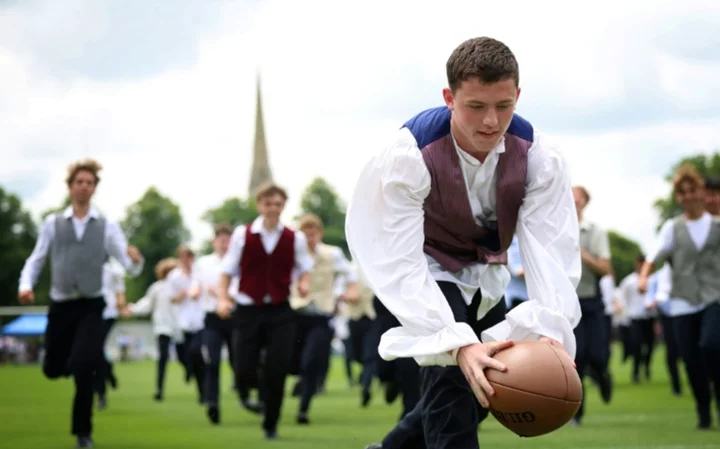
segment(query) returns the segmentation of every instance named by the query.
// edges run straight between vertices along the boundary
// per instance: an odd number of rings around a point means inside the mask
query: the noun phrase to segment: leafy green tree
[[[614,231],[609,231],[608,235],[611,253],[611,262],[615,277],[616,284],[619,284],[622,279],[633,272],[635,265],[635,260],[642,252],[640,245],[635,241]]]
[[[239,225],[248,224],[255,220],[258,215],[256,204],[254,199],[245,200],[238,197],[232,197],[226,199],[220,206],[208,210],[202,215],[202,220],[209,224],[212,230],[217,223],[226,223],[232,226],[233,228]],[[210,240],[204,242],[201,252],[207,254],[212,253],[212,246]]]
[[[323,178],[317,177],[307,186],[302,195],[300,204],[302,213],[312,213],[320,217],[323,223],[325,230],[323,240],[327,243],[341,248],[349,258],[349,251],[345,235],[345,211],[346,207],[333,187]]]
[[[164,258],[173,256],[178,246],[190,240],[190,233],[184,224],[180,208],[168,197],[163,195],[154,187],[150,187],[139,200],[127,208],[125,219],[121,222],[121,226],[128,239],[129,243],[135,245],[143,254],[145,262],[142,272],[138,277],[129,279],[127,287],[127,295],[130,300],[134,300],[142,296],[150,285],[155,281],[154,268],[157,263]]]
[[[0,186],[0,268],[0,306],[17,305],[17,299],[19,278],[26,259],[33,251],[38,234],[38,229],[29,212],[24,209],[20,198],[16,195],[6,191]],[[43,285],[40,281],[35,287],[37,304],[46,304],[48,301],[47,282]]]

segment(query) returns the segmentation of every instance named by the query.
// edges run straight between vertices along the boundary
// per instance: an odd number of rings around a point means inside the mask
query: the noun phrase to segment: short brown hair
[[[713,177],[707,176],[704,180],[705,186],[707,190],[712,191],[720,191],[720,177]]]
[[[166,258],[161,260],[156,264],[154,269],[155,275],[158,280],[162,280],[166,278],[169,273],[178,266],[178,260],[175,258]]]
[[[577,190],[583,195],[586,201],[586,204],[589,203],[591,198],[589,193],[587,189],[586,188],[582,186],[577,185],[572,187],[572,189]]]
[[[446,66],[448,85],[453,93],[459,88],[462,82],[474,77],[478,78],[483,83],[491,83],[511,79],[519,86],[519,69],[517,61],[513,53],[503,42],[487,37],[481,37],[468,40],[459,45],[452,53],[447,61]]]
[[[225,234],[231,236],[233,231],[233,230],[230,224],[226,223],[219,223],[215,225],[215,237]]]
[[[256,201],[259,202],[263,199],[269,197],[276,195],[282,196],[284,201],[287,201],[288,197],[287,192],[283,188],[271,183],[267,183],[262,185],[257,189],[256,194]]]
[[[686,181],[690,182],[696,187],[704,188],[705,182],[703,178],[695,167],[692,164],[686,163],[678,167],[675,172],[673,179],[673,191],[676,192],[681,184]]]
[[[308,229],[316,229],[320,231],[324,229],[322,220],[315,214],[311,213],[307,213],[301,217],[299,221],[298,226],[301,231]]]
[[[74,162],[68,166],[66,180],[65,180],[68,187],[72,184],[75,178],[79,172],[84,171],[91,173],[95,179],[95,186],[100,182],[99,172],[104,168],[96,160],[92,159],[85,159],[78,161]]]
[[[194,257],[195,255],[192,249],[189,246],[182,244],[177,247],[176,252],[176,257],[179,258],[185,255],[189,256]]]

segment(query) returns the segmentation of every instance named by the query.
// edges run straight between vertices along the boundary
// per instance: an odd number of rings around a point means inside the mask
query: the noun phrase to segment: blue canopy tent
[[[26,315],[22,315],[6,325],[2,329],[2,334],[8,336],[13,336],[17,337],[24,336],[40,336],[44,335],[48,320],[46,315],[38,314],[30,314]]]

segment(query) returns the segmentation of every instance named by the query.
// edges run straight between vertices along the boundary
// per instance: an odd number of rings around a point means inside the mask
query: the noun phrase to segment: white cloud
[[[541,128],[547,127],[564,148],[577,182],[588,186],[594,197],[587,214],[606,226],[649,244],[657,221],[651,202],[667,190],[662,178],[670,164],[683,155],[720,146],[718,63],[702,61],[704,46],[718,44],[685,33],[667,32],[667,20],[682,16],[684,24],[693,24],[693,18],[720,25],[717,2],[518,2],[487,3],[448,1],[440,9],[438,2],[366,2],[354,5],[325,1],[269,1],[259,6],[229,5],[193,38],[194,57],[184,64],[169,64],[143,76],[99,78],[78,70],[73,74],[38,65],[47,49],[66,48],[54,61],[66,62],[85,40],[113,29],[127,33],[133,26],[115,27],[102,5],[82,13],[86,19],[100,18],[90,32],[68,25],[34,22],[32,29],[49,29],[48,34],[19,34],[47,41],[0,49],[0,122],[8,125],[0,136],[0,183],[35,176],[46,181],[42,190],[23,199],[35,214],[62,201],[64,169],[69,161],[92,154],[106,166],[96,202],[115,219],[152,184],[179,203],[196,242],[207,236],[209,229],[198,220],[203,211],[232,195],[246,196],[251,159],[254,124],[256,68],[262,68],[266,132],[274,176],[292,193],[287,218],[295,214],[301,191],[314,176],[323,176],[348,199],[364,161],[384,144],[384,138],[420,109],[440,104],[446,57],[461,40],[478,35],[492,35],[510,44],[520,61],[523,92],[519,109]],[[0,10],[0,24],[13,22],[16,29],[35,16]],[[157,20],[153,35],[176,33],[182,26]],[[661,117],[663,122],[644,123],[644,117]],[[142,39],[131,35],[132,45],[142,45]],[[245,26],[249,13],[255,14],[251,26]]]

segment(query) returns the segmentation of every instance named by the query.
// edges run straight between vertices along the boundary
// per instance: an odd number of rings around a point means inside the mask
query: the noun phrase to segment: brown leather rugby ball
[[[537,340],[515,341],[513,346],[497,353],[493,356],[507,367],[506,373],[491,369],[484,370],[486,377],[495,391],[495,395],[488,398],[490,403],[490,412],[501,424],[521,437],[533,437],[547,434],[561,427],[571,420],[579,409],[583,397],[582,384],[571,359],[566,352],[554,348],[548,343]]]

